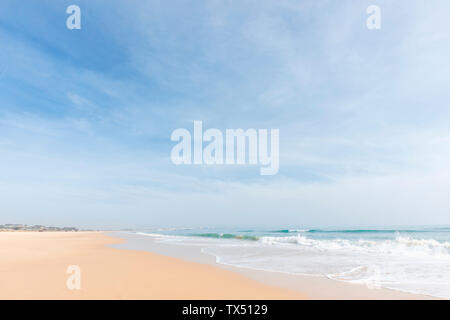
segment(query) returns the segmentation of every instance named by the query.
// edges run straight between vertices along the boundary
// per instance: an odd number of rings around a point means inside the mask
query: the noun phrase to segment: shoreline
[[[319,276],[307,276],[238,267],[217,263],[215,256],[202,252],[200,246],[159,243],[152,237],[116,231],[88,232],[0,232],[0,299],[140,299],[207,300],[216,299],[220,300],[241,299],[253,300],[262,299],[337,299],[342,300],[365,299],[413,300],[418,299],[440,299],[434,297],[381,288],[371,289],[364,285],[339,281]],[[81,290],[69,290],[66,284],[71,275],[67,273],[67,268],[72,265],[79,266],[81,271]]]
[[[0,299],[12,300],[21,299],[55,299],[59,300],[82,299],[153,299],[157,300],[168,299],[178,300],[247,299],[305,299],[306,295],[295,291],[265,284],[237,273],[209,265],[187,261],[150,252],[116,249],[109,246],[123,244],[125,240],[107,235],[103,232],[0,232]],[[70,290],[66,284],[73,275],[67,272],[70,266],[78,266],[80,271],[80,290]]]
[[[202,252],[201,246],[172,244],[155,241],[155,237],[124,232],[108,232],[108,235],[128,240],[120,245],[113,245],[114,248],[129,249],[154,252],[164,255],[198,263],[207,264],[226,270],[241,274],[246,277],[268,285],[295,291],[306,295],[309,299],[330,300],[366,300],[370,299],[381,300],[439,300],[443,298],[420,294],[407,292],[394,289],[377,287],[370,288],[364,284],[358,284],[331,279],[325,276],[302,275],[266,270],[261,270],[230,265],[217,262],[215,256]]]

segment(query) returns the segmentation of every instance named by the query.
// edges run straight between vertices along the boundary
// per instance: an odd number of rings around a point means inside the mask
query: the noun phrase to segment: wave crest
[[[393,240],[376,241],[366,240],[350,240],[344,239],[322,240],[312,239],[300,234],[296,235],[283,237],[261,237],[260,242],[267,245],[296,245],[313,248],[320,250],[333,251],[341,250],[350,251],[355,251],[369,253],[402,254],[405,255],[427,255],[440,256],[450,258],[450,242],[442,242],[432,239],[416,239],[399,235]]]

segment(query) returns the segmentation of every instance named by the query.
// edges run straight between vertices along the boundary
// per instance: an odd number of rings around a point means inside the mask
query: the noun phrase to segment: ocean
[[[388,288],[406,292],[429,295],[444,298],[450,298],[450,226],[426,227],[367,228],[350,229],[342,228],[317,229],[313,228],[269,229],[222,229],[210,228],[192,229],[188,228],[170,229],[154,229],[140,230],[136,233],[154,237],[157,241],[179,245],[190,245],[201,246],[203,252],[215,256],[218,263],[247,268],[313,276],[324,276],[334,280],[364,284],[372,288]]]

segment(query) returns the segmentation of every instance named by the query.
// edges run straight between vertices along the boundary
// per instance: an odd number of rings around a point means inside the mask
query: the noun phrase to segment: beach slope
[[[302,299],[306,296],[296,292],[267,285],[233,272],[209,265],[184,261],[179,259],[147,252],[111,248],[107,245],[120,243],[124,240],[110,237],[100,232],[0,232],[0,299]],[[73,284],[74,274],[67,273],[70,266],[80,267],[80,289],[69,289],[66,283]]]

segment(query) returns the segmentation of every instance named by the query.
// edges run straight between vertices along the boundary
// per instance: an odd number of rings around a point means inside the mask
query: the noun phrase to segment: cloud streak
[[[173,223],[201,225],[261,224],[330,225],[427,223],[450,223],[444,213],[450,207],[442,192],[450,187],[448,178],[450,147],[448,75],[450,71],[450,23],[445,14],[450,8],[449,2],[439,1],[431,7],[418,1],[379,1],[383,21],[381,31],[369,31],[365,25],[367,0],[356,4],[352,1],[176,1],[170,4],[160,1],[115,1],[102,2],[79,1],[83,19],[82,30],[70,31],[65,28],[67,2],[36,1],[14,14],[20,7],[16,1],[5,0],[0,8],[0,155],[0,189],[5,197],[0,206],[5,221],[26,220],[101,226],[108,219],[115,225],[153,224],[168,227]],[[258,176],[258,167],[174,166],[170,160],[170,134],[175,128],[192,127],[193,120],[202,120],[206,128],[280,128],[280,173],[270,178]]]

